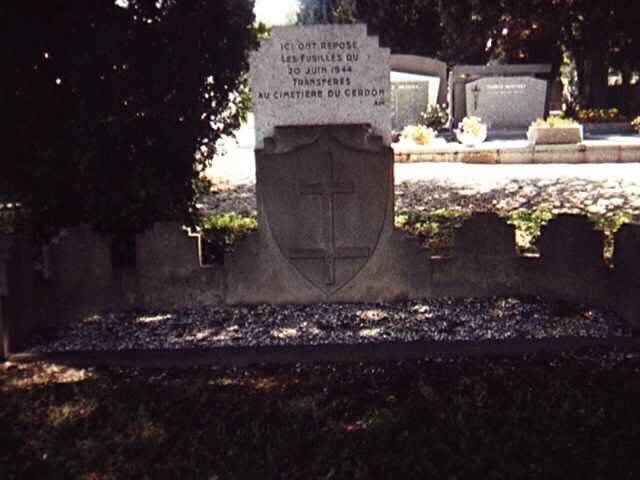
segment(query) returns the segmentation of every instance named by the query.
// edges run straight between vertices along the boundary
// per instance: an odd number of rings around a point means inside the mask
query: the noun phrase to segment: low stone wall
[[[9,259],[3,266],[0,246],[0,272],[6,272],[8,277],[5,302],[4,329],[2,335],[5,353],[18,351],[31,343],[34,337],[49,330],[58,328],[79,317],[112,311],[174,309],[189,306],[218,304],[224,299],[224,272],[220,269],[201,265],[200,235],[192,235],[174,223],[162,223],[136,238],[136,266],[115,267],[112,260],[109,242],[86,225],[64,231],[43,249],[37,249],[26,237],[14,236],[12,248],[5,250]]]
[[[614,144],[607,142],[590,142],[568,145],[545,145],[527,146],[523,140],[521,146],[510,146],[500,147],[492,142],[472,148],[465,147],[459,144],[449,144],[445,146],[423,147],[396,149],[394,155],[395,162],[403,163],[418,162],[446,162],[498,164],[549,163],[619,163],[640,162],[640,143]]]
[[[171,223],[160,224],[136,239],[136,267],[114,268],[108,243],[86,226],[72,229],[57,237],[40,256],[24,237],[0,238],[0,290],[3,354],[18,351],[32,343],[39,333],[51,328],[57,328],[78,317],[112,311],[174,309],[204,305],[252,303],[369,302],[448,296],[457,297],[477,296],[532,295],[609,307],[634,327],[640,324],[640,224],[626,224],[616,233],[613,266],[607,265],[603,258],[603,236],[585,216],[559,215],[544,227],[537,243],[540,256],[521,256],[516,253],[514,227],[495,214],[477,213],[457,229],[451,257],[437,257],[402,232],[394,231],[383,237],[368,262],[352,280],[339,290],[328,295],[317,289],[283,258],[258,258],[265,251],[256,247],[270,233],[264,229],[242,240],[235,252],[225,257],[225,265],[205,266],[201,264],[200,238]]]

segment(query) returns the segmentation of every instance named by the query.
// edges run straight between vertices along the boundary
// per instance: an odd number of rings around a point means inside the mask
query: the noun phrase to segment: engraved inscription
[[[279,43],[280,52],[279,65],[273,67],[285,69],[288,82],[277,89],[271,90],[260,90],[255,93],[260,100],[293,101],[303,99],[338,99],[342,97],[351,98],[372,98],[374,106],[385,106],[385,89],[377,87],[366,87],[358,86],[353,76],[358,67],[363,68],[361,62],[362,58],[358,41],[354,39],[341,41],[283,41]]]

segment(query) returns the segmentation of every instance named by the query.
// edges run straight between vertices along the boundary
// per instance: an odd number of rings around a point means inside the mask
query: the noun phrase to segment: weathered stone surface
[[[361,24],[351,25],[314,25],[302,27],[273,27],[271,39],[262,42],[259,51],[252,53],[250,77],[256,126],[256,148],[261,149],[265,138],[274,136],[274,127],[300,125],[370,124],[386,145],[391,143],[391,90],[389,74],[389,49],[379,47],[377,37],[367,35],[366,26]]]
[[[5,266],[7,278],[7,289],[6,296],[0,298],[0,306],[2,313],[0,339],[5,354],[19,351],[33,341],[35,335],[45,330],[52,323],[50,317],[54,316],[46,302],[47,295],[37,287],[42,285],[39,281],[41,277],[38,268],[34,260],[39,258],[39,250],[29,232],[29,228],[25,225],[25,229],[13,235],[13,244]]]
[[[618,273],[629,279],[633,283],[640,283],[640,224],[626,224],[622,225],[615,235],[614,247],[614,265]]]
[[[546,262],[551,263],[559,267],[567,267],[571,272],[576,272],[593,269],[603,265],[603,244],[604,240],[603,233],[595,230],[592,222],[585,216],[569,214],[561,214],[550,221],[542,230],[541,235],[536,243],[542,257]]]
[[[454,250],[455,254],[465,258],[473,258],[491,256],[501,256],[505,258],[516,256],[515,237],[515,227],[494,213],[481,212],[475,213],[458,228],[455,233],[455,245]]]
[[[590,220],[585,216],[562,214],[550,221],[542,230],[541,235],[536,243],[542,257],[532,281],[535,288],[530,289],[531,293],[546,296],[550,296],[567,301],[574,301],[605,304],[609,302],[610,269],[605,266],[603,254],[604,233],[595,230]]]
[[[66,298],[60,294],[60,304],[63,305],[78,302],[91,302],[96,300],[91,298],[97,290],[100,303],[108,295],[110,279],[112,274],[112,266],[109,242],[104,237],[97,233],[89,225],[83,225],[63,231],[49,247],[48,261],[48,268],[52,280],[61,288],[61,292],[66,292],[70,297]],[[89,290],[90,286],[94,290]]]
[[[465,287],[464,292],[474,292],[508,294],[513,281],[516,256],[515,239],[515,227],[511,225],[494,213],[475,213],[458,228],[455,233],[453,255],[457,272]]]
[[[79,226],[67,231],[48,247],[48,259],[52,289],[51,305],[58,313],[56,321],[62,324],[76,316],[134,308],[179,308],[198,305],[214,305],[221,302],[223,295],[223,274],[221,269],[202,267],[200,263],[200,239],[198,235],[191,235],[175,222],[156,223],[150,230],[136,236],[135,247],[135,264],[121,267],[114,266],[109,241],[95,232],[88,226]]]
[[[201,263],[201,239],[199,234],[192,234],[174,222],[156,223],[153,228],[138,237],[136,241],[138,266],[135,281],[128,286],[129,294],[138,298],[133,303],[141,303],[150,308],[178,308],[188,305],[215,305],[221,303],[223,296],[223,272],[213,266],[204,268]]]
[[[508,128],[527,127],[535,119],[544,117],[547,85],[547,81],[525,76],[515,76],[511,77],[486,77],[466,84],[466,107],[467,115],[479,116],[491,128]]]

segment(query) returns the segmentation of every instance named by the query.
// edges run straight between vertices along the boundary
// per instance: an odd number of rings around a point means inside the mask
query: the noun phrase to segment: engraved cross
[[[351,182],[340,182],[335,179],[335,164],[333,155],[330,151],[328,155],[329,173],[327,183],[320,183],[300,184],[300,195],[321,195],[323,202],[323,232],[327,248],[294,248],[289,250],[289,259],[323,259],[325,263],[325,285],[335,285],[336,281],[335,268],[335,260],[353,258],[368,258],[371,250],[367,247],[337,247],[335,227],[336,195],[355,193],[355,185]]]
[[[472,89],[471,91],[473,92],[474,98],[474,110],[476,110],[478,109],[478,105],[479,97],[481,91],[480,87],[476,84]]]

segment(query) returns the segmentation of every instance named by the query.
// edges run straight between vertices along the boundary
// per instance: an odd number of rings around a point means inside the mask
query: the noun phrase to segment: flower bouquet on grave
[[[434,129],[421,125],[408,125],[403,130],[400,136],[399,144],[408,146],[419,145],[425,146],[431,144],[435,138],[437,134]]]
[[[459,128],[454,131],[459,142],[466,146],[472,147],[481,143],[487,138],[487,125],[482,122],[480,117],[472,116],[468,116],[463,118],[458,127]]]

